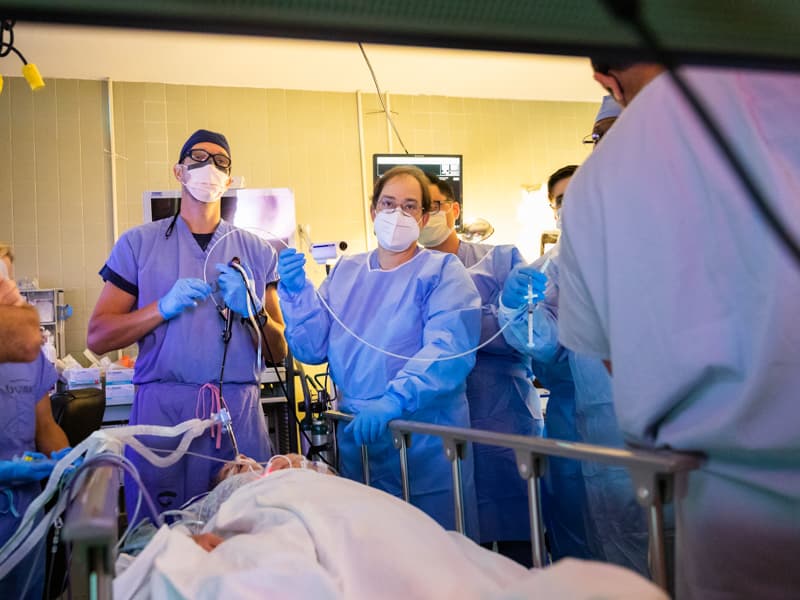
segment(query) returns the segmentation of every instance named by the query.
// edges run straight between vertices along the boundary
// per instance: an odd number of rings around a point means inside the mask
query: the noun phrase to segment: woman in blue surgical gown
[[[370,484],[398,496],[401,492],[399,457],[386,426],[391,419],[402,418],[467,428],[470,422],[464,383],[475,362],[475,354],[467,352],[477,345],[480,332],[480,298],[465,268],[455,256],[422,249],[417,244],[420,227],[427,223],[430,199],[424,174],[414,167],[398,167],[387,172],[376,184],[371,210],[379,247],[371,252],[342,258],[316,293],[303,268],[304,256],[285,249],[279,259],[279,297],[286,321],[286,337],[293,354],[302,362],[317,364],[327,360],[341,397],[340,408],[357,416],[352,423],[338,432],[342,475],[362,481],[360,443],[369,445]],[[408,452],[411,501],[447,528],[455,528],[451,469],[439,437],[414,435]],[[477,535],[477,520],[472,458],[468,455],[463,464],[467,533]],[[456,358],[435,360],[464,354]]]

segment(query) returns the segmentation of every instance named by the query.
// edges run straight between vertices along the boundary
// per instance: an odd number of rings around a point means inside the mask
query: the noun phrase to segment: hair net
[[[605,95],[602,101],[600,109],[595,119],[595,123],[604,119],[611,118],[616,118],[620,116],[622,109],[615,99],[610,95]]]

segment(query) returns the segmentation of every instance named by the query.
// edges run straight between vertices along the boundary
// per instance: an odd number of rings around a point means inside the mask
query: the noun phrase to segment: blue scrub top
[[[183,219],[178,218],[173,232],[169,238],[164,237],[170,221],[166,219],[136,227],[124,233],[117,242],[101,274],[109,281],[106,267],[128,284],[123,289],[136,296],[135,309],[139,309],[163,297],[179,278],[205,278],[216,290],[217,271],[214,264],[228,262],[235,256],[253,272],[256,291],[262,294],[267,284],[277,281],[277,263],[275,251],[268,243],[257,236],[221,220],[205,251],[200,247]],[[209,299],[195,307],[188,309],[175,318],[160,325],[139,340],[139,350],[133,382],[137,384],[168,382],[201,384],[218,381],[223,349],[221,335],[223,324],[214,303]],[[256,364],[256,348],[250,336],[241,331],[232,335],[225,370],[225,381],[232,383],[255,383],[260,370]],[[223,304],[219,292],[215,292],[214,297],[218,304]]]

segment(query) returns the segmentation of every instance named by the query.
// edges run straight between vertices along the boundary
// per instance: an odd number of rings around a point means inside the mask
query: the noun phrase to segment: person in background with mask
[[[550,393],[545,413],[546,437],[568,441],[579,441],[575,410],[575,386],[570,369],[568,353],[557,346],[557,328],[558,273],[557,266],[558,244],[529,265],[517,265],[506,280],[498,312],[499,323],[504,326],[510,319],[515,322],[504,330],[504,337],[511,346],[533,358],[533,371],[537,379]],[[590,546],[587,528],[587,500],[580,462],[572,459],[550,458],[543,488],[543,513],[551,557],[556,560],[566,557],[589,559],[597,558]],[[547,181],[549,199],[559,224],[560,201],[578,165],[567,165],[554,172]],[[547,279],[544,301],[533,307],[533,345],[529,347],[528,330],[528,313],[522,308],[528,305],[528,283],[544,273]]]
[[[57,459],[69,452],[67,436],[53,418],[49,393],[57,379],[56,370],[41,351],[41,337],[36,319],[36,331],[39,342],[36,355],[31,362],[0,362],[0,467],[0,546],[6,543],[18,528],[29,505],[41,492],[41,481],[48,477]],[[0,598],[40,599],[44,590],[45,538],[7,575],[0,580]],[[9,245],[0,243],[0,283],[6,274],[9,281],[13,276],[13,254]]]
[[[201,129],[192,134],[183,146],[173,173],[182,186],[179,212],[172,220],[160,220],[131,229],[119,238],[100,274],[106,282],[88,324],[88,347],[99,354],[138,343],[139,351],[133,381],[137,386],[129,423],[170,426],[220,410],[220,389],[230,411],[240,452],[262,462],[270,457],[270,448],[258,392],[262,364],[257,364],[259,337],[247,319],[250,299],[244,278],[228,264],[235,256],[251,277],[257,321],[267,340],[267,348],[262,348],[265,358],[277,364],[286,356],[282,319],[276,294],[276,255],[269,243],[220,219],[221,197],[230,184],[231,152],[224,135]],[[191,497],[208,490],[220,462],[188,455],[171,468],[156,468],[129,449],[128,455],[135,463],[159,510],[176,509]],[[224,434],[213,439],[207,435],[191,443],[190,452],[225,459],[234,458],[233,442]],[[125,483],[128,506],[134,506],[138,490],[130,480]],[[221,334],[230,313],[231,335],[226,354]],[[224,359],[224,386],[218,381]],[[164,439],[151,439],[150,444],[164,443]],[[212,299],[213,283],[219,288]]]
[[[467,380],[467,394],[472,428],[513,434],[541,436],[543,432],[543,417],[538,395],[532,384],[531,361],[508,344],[501,334],[478,352],[475,365]],[[432,210],[427,225],[422,229],[419,242],[427,248],[456,255],[468,271],[481,297],[481,344],[498,333],[497,306],[507,276],[515,266],[524,262],[519,250],[513,245],[494,246],[460,241],[454,229],[460,213],[460,207],[449,184],[428,173]],[[513,450],[475,444],[475,476],[480,526],[480,543],[490,548],[496,541],[499,552],[532,567],[527,482],[519,476]],[[544,294],[544,283],[538,279],[537,292]]]
[[[40,352],[42,340],[40,330],[38,313],[21,295],[11,275],[12,271],[13,254],[9,245],[4,243],[0,243],[0,363],[7,362],[29,362],[34,361]]]
[[[372,252],[342,257],[316,292],[304,272],[305,256],[290,248],[281,252],[278,265],[280,302],[286,321],[286,339],[296,359],[313,365],[328,361],[331,375],[340,393],[340,409],[355,414],[355,419],[338,432],[341,475],[362,482],[361,444],[368,445],[370,484],[397,496],[401,495],[399,455],[386,428],[390,420],[401,418],[462,427],[470,427],[464,382],[476,359],[472,350],[478,343],[480,331],[480,297],[465,268],[455,256],[421,249],[417,244],[420,230],[428,222],[431,204],[427,178],[418,168],[405,166],[391,168],[376,182],[370,208],[379,247]],[[411,501],[448,529],[455,527],[451,467],[438,437],[414,435],[408,454]],[[477,516],[471,452],[463,464],[467,534],[477,535]]]
[[[574,390],[574,413],[567,412],[559,394],[554,398],[552,390],[548,414],[548,434],[551,438],[574,434],[576,441],[620,448],[625,446],[614,409],[610,377],[599,359],[566,349],[558,343],[559,245],[548,253],[548,269],[549,283],[545,302],[534,310],[541,312],[543,322],[534,348],[526,350],[534,360],[534,370],[547,380],[552,371],[568,374]],[[648,533],[644,512],[636,499],[633,485],[626,468],[582,461],[578,464],[586,497],[584,524],[586,539],[592,558],[624,566],[648,576]],[[621,108],[611,96],[606,96],[597,115],[590,139],[596,147],[621,113]],[[549,184],[551,206],[557,213],[556,219],[560,229],[562,201],[569,182],[578,167],[571,165],[558,170],[551,176]],[[527,340],[527,322],[518,316],[504,333],[515,347],[525,351]],[[559,389],[568,387],[568,381],[563,381]],[[562,369],[564,359],[568,365],[568,371]],[[544,264],[541,258],[535,265]],[[567,465],[574,468],[574,460]]]
[[[561,253],[560,341],[569,349],[606,361],[611,373],[615,408],[625,438],[640,445],[702,452],[708,459],[677,488],[676,523],[677,599],[715,600],[797,598],[800,594],[800,441],[797,398],[800,387],[800,265],[768,225],[710,135],[663,67],[654,63],[594,63],[595,79],[626,108],[608,136],[575,175],[566,197]],[[800,119],[800,77],[796,73],[683,67],[679,71],[709,111],[793,240],[800,240]]]

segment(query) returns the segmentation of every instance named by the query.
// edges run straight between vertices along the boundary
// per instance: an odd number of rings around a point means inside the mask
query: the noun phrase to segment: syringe
[[[530,349],[534,347],[533,336],[533,310],[534,306],[533,301],[533,291],[532,282],[529,281],[528,288],[528,292],[527,296],[528,300],[527,316],[528,320],[528,341],[527,345]]]
[[[534,331],[533,325],[534,317],[534,298],[532,280],[529,280],[527,297],[528,301],[527,313],[528,323],[528,337],[527,348],[534,348],[534,339],[533,335]],[[549,256],[542,265],[541,272],[545,274],[550,261]]]

